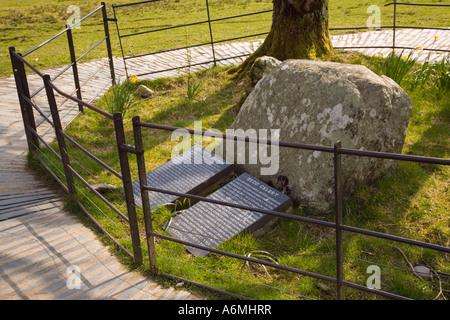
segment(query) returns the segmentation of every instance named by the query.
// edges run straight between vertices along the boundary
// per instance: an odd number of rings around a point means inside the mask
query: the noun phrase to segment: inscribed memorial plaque
[[[199,202],[172,219],[166,230],[176,238],[204,246],[215,248],[220,244],[226,241],[239,233],[244,231],[253,232],[269,221],[273,216],[252,211],[239,209],[205,202]],[[291,199],[286,195],[248,174],[249,173],[245,173],[214,192],[208,198],[256,208],[276,211],[280,211],[288,208],[291,204]],[[192,247],[187,247],[190,252],[196,256],[205,256],[210,252]]]
[[[147,174],[147,184],[152,187],[183,193],[189,193],[196,194],[213,184],[233,171],[233,165],[198,145],[195,146],[157,168]],[[148,191],[151,209],[155,209],[159,206],[174,202],[180,198],[173,195]],[[142,207],[140,184],[139,180],[132,182],[134,196],[136,204]]]

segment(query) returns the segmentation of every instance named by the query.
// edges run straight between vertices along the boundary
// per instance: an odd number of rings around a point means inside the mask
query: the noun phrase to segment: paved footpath
[[[433,52],[426,50],[420,50],[420,48],[431,49],[450,50],[450,28],[446,30],[418,29],[400,29],[396,31],[396,47],[408,47],[417,48],[413,50],[405,49],[403,54],[408,55],[412,50],[413,54],[412,57],[417,59],[418,62],[423,63],[427,58],[431,62],[438,61],[449,55],[449,52]],[[352,46],[356,47],[375,46],[392,46],[393,30],[383,30],[381,31],[374,31],[354,33],[332,36],[332,42],[335,47],[347,47]],[[364,48],[362,49],[352,49],[363,53],[370,56],[374,56],[378,55],[386,58],[393,50],[389,48],[378,49],[380,48]],[[395,53],[401,53],[402,49],[396,49]]]
[[[401,29],[396,31],[396,46],[403,47],[450,50],[450,29],[446,30],[414,29]],[[181,65],[186,65],[186,50],[175,51],[127,60],[127,67],[129,76],[152,72],[159,70],[175,68]],[[331,36],[331,40],[334,47],[360,47],[375,46],[379,47],[392,46],[392,30],[383,30],[381,31],[374,31],[344,34]],[[219,60],[235,56],[250,54],[260,46],[263,40],[255,40],[253,41],[227,43],[214,46],[216,59]],[[198,48],[192,48],[190,53],[191,57],[191,63],[196,64],[213,60],[213,54],[210,45]],[[423,62],[427,59],[428,55],[431,62],[442,59],[448,55],[448,53],[436,53],[424,50],[413,50],[413,58],[417,58],[417,62]],[[386,57],[393,51],[389,48],[363,48],[359,49],[344,49],[358,51],[368,55],[375,55]],[[145,78],[153,79],[157,77],[166,76],[176,76],[180,74],[178,70],[171,71],[145,76]],[[236,65],[243,61],[246,57],[228,59],[217,62],[220,65],[228,65],[232,64]],[[205,67],[203,66],[194,66],[190,69],[194,71]],[[123,61],[117,61],[116,65],[123,67]],[[404,50],[406,56],[412,50]],[[399,53],[403,50],[397,49],[396,52]]]
[[[120,263],[96,237],[92,231],[85,227],[71,214],[65,211],[61,199],[26,167],[27,146],[13,77],[0,79],[0,269],[0,299],[203,299],[187,291],[165,288],[135,272],[128,271]],[[88,81],[82,91],[84,101],[93,102],[109,87],[110,81],[107,61],[102,59],[79,65],[80,82]],[[397,46],[450,49],[450,32],[441,30],[397,30]],[[128,60],[128,75],[132,75],[175,67],[186,62],[186,49],[172,52]],[[392,31],[386,30],[331,36],[334,47],[357,46],[388,46],[392,44]],[[216,59],[221,59],[233,56],[252,53],[263,41],[255,41],[230,43],[215,46]],[[79,114],[78,107],[69,101],[63,104],[60,109],[63,126],[67,126]],[[192,48],[192,64],[212,60],[211,47]],[[40,115],[36,113],[38,131],[48,143],[54,139],[53,132]],[[54,82],[60,89],[68,93],[74,91],[72,73],[68,72]],[[50,114],[43,89],[33,100],[45,114]],[[30,92],[38,91],[42,85],[42,81],[38,76],[29,74]],[[364,54],[387,56],[391,49],[360,49]],[[123,59],[116,58],[115,63],[117,76],[124,79]],[[162,76],[178,76],[180,71],[175,70],[161,74],[153,74],[146,77],[150,79]],[[423,62],[429,54],[425,51],[415,50],[414,55]],[[244,60],[240,58],[222,61],[218,64],[237,64]],[[429,56],[432,61],[441,59],[446,55],[433,53]],[[60,69],[42,70],[46,74],[55,75]],[[78,274],[81,288],[76,288]],[[64,101],[61,97],[57,97],[60,104]],[[101,66],[105,67],[92,75]],[[193,71],[201,67],[192,67]]]

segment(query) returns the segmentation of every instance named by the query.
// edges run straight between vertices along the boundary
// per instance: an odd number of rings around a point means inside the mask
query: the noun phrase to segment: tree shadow
[[[348,198],[346,211],[354,216],[360,215],[365,219],[361,223],[380,218],[376,213],[377,209],[384,206],[384,211],[392,213],[397,213],[397,218],[401,218],[405,208],[409,207],[419,191],[433,174],[443,170],[442,166],[430,164],[401,161],[397,170],[385,173],[369,186],[359,187]],[[407,150],[406,154],[429,157],[444,158],[448,155],[450,147],[445,142],[448,138],[450,118],[449,105],[447,104],[431,119],[432,123],[420,136],[413,144],[403,148]],[[345,157],[343,160],[343,166],[345,166]],[[369,209],[371,214],[367,214]]]
[[[179,97],[178,101],[171,106],[158,111],[148,119],[142,119],[147,122],[184,127],[189,127],[193,125],[194,121],[199,121],[211,117],[219,115],[217,119],[209,122],[208,127],[224,131],[230,126],[236,115],[238,107],[232,97],[235,93],[236,83],[227,80],[226,83],[216,90],[206,96],[190,100],[186,96]],[[209,70],[204,70],[197,73],[196,77],[206,85],[203,77]],[[177,84],[182,86],[187,84],[187,79],[182,78],[178,80]]]

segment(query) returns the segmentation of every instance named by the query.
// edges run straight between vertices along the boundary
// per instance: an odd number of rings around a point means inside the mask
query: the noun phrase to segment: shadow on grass
[[[369,186],[361,187],[357,188],[353,194],[348,198],[345,218],[349,219],[356,218],[355,222],[363,224],[371,221],[374,219],[388,219],[392,222],[402,218],[402,212],[410,205],[412,200],[427,181],[431,175],[442,170],[442,166],[427,164],[408,162],[404,161],[399,163],[398,169],[394,172],[386,173],[375,181],[375,183]],[[431,157],[444,158],[449,154],[449,147],[445,142],[448,137],[450,118],[449,105],[442,101],[442,106],[440,111],[431,119],[432,123],[420,136],[418,140],[406,148],[407,154]],[[389,217],[380,216],[380,212],[389,213]],[[395,212],[395,216],[391,215]],[[343,164],[345,167],[345,160]]]
[[[210,94],[202,100],[190,101],[186,98],[180,98],[178,102],[172,106],[159,111],[150,118],[145,120],[151,123],[156,123],[175,126],[183,128],[193,127],[194,121],[208,120],[209,117],[213,117],[212,122],[207,124],[207,128],[203,128],[204,130],[214,128],[223,131],[229,127],[237,113],[237,106],[232,106],[232,95],[234,84],[229,83]],[[219,114],[220,118],[216,118]]]

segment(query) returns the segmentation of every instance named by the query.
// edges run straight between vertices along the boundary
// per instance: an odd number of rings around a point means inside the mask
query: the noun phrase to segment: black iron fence
[[[343,224],[342,219],[343,196],[342,181],[342,155],[414,162],[449,166],[450,160],[446,159],[348,149],[342,147],[338,140],[333,147],[279,141],[275,142],[281,147],[324,152],[332,154],[334,158],[334,222],[220,201],[192,194],[188,194],[149,186],[146,176],[145,166],[146,162],[141,132],[142,128],[169,131],[174,131],[180,128],[142,122],[138,116],[133,118],[134,146],[128,144],[125,137],[123,120],[120,113],[111,114],[83,100],[79,89],[69,94],[60,89],[54,82],[56,78],[44,74],[32,65],[26,58],[28,54],[44,46],[57,37],[66,34],[69,42],[69,51],[72,63],[62,70],[77,69],[77,62],[88,53],[92,48],[77,58],[74,53],[70,25],[54,37],[24,54],[17,53],[13,47],[9,49],[22,115],[29,150],[48,172],[75,201],[81,209],[120,249],[133,258],[136,264],[142,264],[144,260],[138,218],[133,194],[131,173],[128,155],[132,153],[136,156],[144,214],[145,238],[151,272],[224,293],[235,295],[213,287],[166,273],[158,269],[157,259],[158,255],[154,239],[158,238],[167,241],[171,241],[234,258],[329,282],[335,285],[338,299],[343,298],[342,288],[347,287],[394,299],[408,299],[393,293],[373,289],[344,280],[343,271],[343,237],[345,232],[361,234],[438,251],[446,254],[450,253],[450,248],[439,245],[374,231],[358,228]],[[241,255],[188,242],[155,232],[153,226],[153,217],[149,205],[147,191],[159,192],[235,208],[257,212],[276,217],[329,228],[335,231],[336,276],[332,277],[264,260]],[[56,96],[61,96],[67,101],[75,102],[81,110],[87,108],[109,120],[113,124],[120,167],[120,173],[90,152],[64,131],[61,123],[59,106],[56,102]],[[67,147],[68,142],[122,181],[127,212],[123,213],[87,182],[71,163],[70,152]],[[115,239],[95,218],[82,202],[75,181],[79,181],[117,215],[128,226],[132,244],[132,253]],[[42,80],[41,92],[44,88],[51,113],[51,116],[42,111],[34,102],[30,93],[26,70],[28,68]],[[108,30],[108,19],[106,15],[106,6],[103,4],[81,20],[87,19],[101,9],[105,31],[104,37],[94,47],[105,41],[108,52],[112,84],[115,80],[114,67],[112,60],[110,38]],[[33,109],[52,127],[57,139],[57,149],[53,148],[38,132]],[[59,176],[41,155],[41,148],[46,148],[62,165],[63,170]],[[272,141],[248,137],[223,134],[221,138],[260,144],[272,144]],[[189,130],[189,134],[217,137],[217,133]],[[76,70],[73,75],[76,82]]]
[[[164,2],[164,0],[145,0],[147,1],[134,2],[126,4],[117,5],[113,5],[114,18],[124,63],[125,73],[129,76],[128,71],[127,62],[137,58],[186,49],[209,46],[212,54],[212,59],[195,63],[186,64],[182,64],[168,68],[164,68],[148,72],[133,74],[135,76],[142,76],[151,74],[160,73],[202,65],[215,65],[219,62],[248,56],[249,54],[230,55],[224,58],[217,58],[214,45],[221,43],[251,38],[260,37],[262,38],[268,34],[268,30],[262,30],[258,32],[250,34],[245,34],[231,38],[219,39],[215,38],[214,27],[215,23],[226,21],[230,22],[229,28],[231,33],[233,27],[231,22],[242,17],[257,16],[273,12],[273,10],[264,10],[217,18],[212,17],[210,7],[209,1],[205,0],[204,10],[206,11],[207,20],[195,20],[191,22],[183,24],[173,25],[123,34],[121,30],[120,20],[118,12],[121,8],[135,6],[147,6],[155,3]],[[162,48],[155,51],[144,53],[126,55],[122,39],[127,38],[136,37],[139,42],[139,36],[155,33],[162,33],[173,30],[198,25],[207,25],[209,32],[209,41],[205,42],[195,43],[180,47]],[[368,45],[370,46],[336,46],[335,49],[367,49],[371,48],[384,49],[416,49],[416,47],[406,46],[399,46],[396,42],[396,31],[399,29],[424,29],[449,30],[449,28],[439,27],[429,27],[397,25],[398,6],[424,6],[432,8],[439,8],[450,7],[450,5],[438,3],[434,4],[398,2],[394,0],[394,2],[388,3],[383,6],[393,6],[393,18],[392,25],[375,27],[378,29],[392,29],[392,44],[388,44],[380,46]],[[341,31],[368,30],[374,28],[370,26],[354,26],[350,27],[337,27],[329,28],[330,31]],[[423,48],[420,50],[439,52],[450,52],[450,50],[445,49],[427,48]]]

